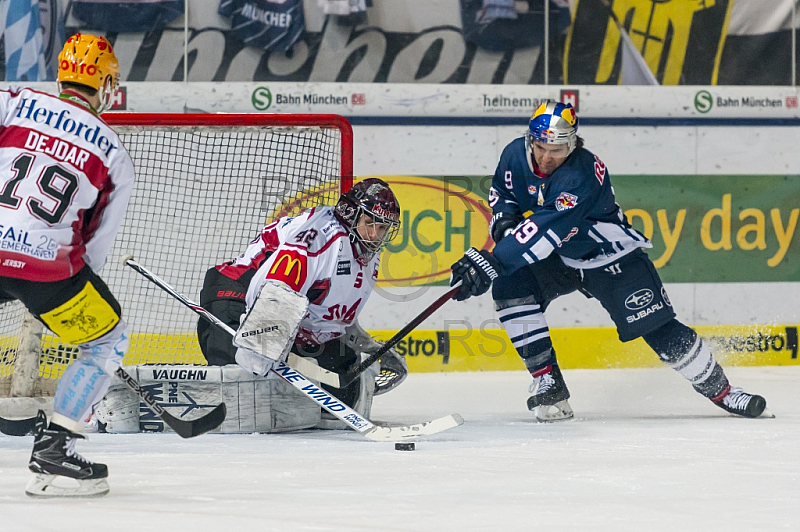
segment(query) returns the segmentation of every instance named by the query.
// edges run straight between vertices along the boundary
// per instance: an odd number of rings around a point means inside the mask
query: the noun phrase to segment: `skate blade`
[[[770,410],[765,408],[765,410],[757,417],[760,418],[776,418],[776,417]]]
[[[574,418],[574,413],[567,400],[563,400],[552,405],[542,405],[535,407],[534,414],[537,421],[545,423],[569,420]]]
[[[56,475],[38,474],[34,474],[34,478],[30,480],[25,490],[26,495],[35,498],[93,498],[105,496],[109,491],[109,486],[106,479],[89,479],[79,480]]]

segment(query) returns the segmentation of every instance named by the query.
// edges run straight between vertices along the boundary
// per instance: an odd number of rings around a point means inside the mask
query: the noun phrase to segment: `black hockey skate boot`
[[[35,475],[26,488],[26,494],[33,497],[51,498],[56,497],[98,497],[107,494],[109,490],[107,481],[108,471],[106,465],[91,462],[74,451],[75,444],[78,439],[86,439],[83,435],[72,432],[60,426],[52,424],[46,429],[46,418],[41,410],[38,415],[33,451],[29,463],[29,469]],[[74,479],[78,483],[71,482],[69,486],[54,483],[60,477]]]
[[[755,418],[764,415],[764,417],[773,417],[766,409],[766,401],[762,396],[745,393],[741,388],[728,386],[723,392],[716,397],[711,398],[712,402],[721,408],[733,414],[745,417]]]
[[[527,399],[528,409],[534,412],[537,420],[544,422],[571,419],[574,415],[573,411],[568,402],[570,395],[558,366],[554,365],[546,372],[535,378],[528,391],[535,394]]]

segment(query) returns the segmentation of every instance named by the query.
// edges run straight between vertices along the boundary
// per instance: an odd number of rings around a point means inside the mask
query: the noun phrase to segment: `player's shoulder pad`
[[[559,181],[562,188],[598,188],[602,186],[605,180],[606,170],[605,165],[593,153],[583,148],[575,150],[564,164],[559,169]]]
[[[524,137],[518,137],[505,146],[501,154],[501,160],[505,159],[506,160],[512,159],[521,155],[524,157],[527,157],[527,150],[526,150]]]
[[[295,240],[300,239],[294,243],[305,244],[310,251],[316,251],[325,247],[331,240],[335,240],[348,234],[346,230],[334,215],[334,208],[330,206],[315,208],[304,213],[306,219],[295,230]]]

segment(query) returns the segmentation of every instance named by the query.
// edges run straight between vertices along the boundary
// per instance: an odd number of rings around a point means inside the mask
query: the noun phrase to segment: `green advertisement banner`
[[[800,263],[797,225],[800,214],[800,176],[645,176],[611,176],[618,202],[635,228],[652,240],[653,248],[647,251],[665,282],[800,282]],[[449,267],[470,246],[481,248],[491,247],[487,226],[491,213],[486,202],[491,179],[483,176],[378,176],[393,184],[401,205],[403,226],[400,237],[389,246],[383,260],[380,284],[402,285],[445,284],[449,274]]]
[[[665,282],[800,282],[800,266],[797,229],[800,212],[800,175],[788,176],[612,176],[617,199],[633,226],[651,239],[654,246],[649,253]]]

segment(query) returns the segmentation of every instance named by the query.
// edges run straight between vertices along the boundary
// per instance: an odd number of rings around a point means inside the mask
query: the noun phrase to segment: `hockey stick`
[[[208,413],[201,417],[193,420],[182,420],[166,412],[138,382],[120,366],[114,374],[132,390],[137,393],[143,402],[171,428],[182,438],[189,438],[198,436],[216,428],[224,421],[226,414],[226,403],[221,403]],[[16,420],[7,419],[0,417],[0,433],[16,436],[24,436],[32,433],[35,425],[36,417]]]
[[[173,297],[200,316],[219,328],[227,332],[233,338],[235,331],[206,309],[179,292],[165,281],[134,260],[131,255],[124,255],[120,260],[125,265],[130,267],[161,288]],[[339,374],[327,370],[293,353],[289,353],[286,364],[291,367],[317,381],[338,388],[341,379]]]
[[[335,417],[342,421],[345,425],[373,441],[394,441],[415,438],[435,434],[463,424],[464,420],[459,414],[453,414],[422,423],[388,427],[375,424],[307,379],[302,373],[284,363],[279,363],[270,370]],[[188,306],[191,302],[158,277],[135,261],[132,256],[126,255],[121,258],[122,263],[129,266]],[[208,320],[232,333],[232,329],[222,322]],[[202,316],[209,314],[204,308],[205,313],[197,312]]]
[[[461,284],[459,283],[429,306],[391,338],[379,349],[370,355],[358,365],[348,371],[344,374],[338,374],[339,378],[338,389],[351,384],[363,372],[397,344],[423,321],[432,314],[445,303],[456,295],[461,288]]]
[[[115,372],[117,377],[121,380],[145,402],[152,411],[157,415],[182,438],[189,438],[198,436],[216,428],[221,425],[226,416],[226,406],[224,402],[218,405],[205,415],[193,420],[182,420],[166,412],[144,388],[120,366]]]
[[[13,436],[25,436],[33,433],[35,425],[36,417],[20,419],[8,419],[0,417],[0,433]]]
[[[424,310],[390,339],[378,350],[370,355],[358,365],[344,373],[338,373],[324,369],[302,357],[290,352],[285,363],[290,367],[318,382],[337,388],[342,388],[352,383],[363,372],[397,344],[423,321],[432,314],[446,302],[454,297],[461,287],[459,283]],[[233,337],[235,331],[202,306],[192,301],[175,289],[165,281],[134,260],[133,255],[123,255],[120,260],[123,264],[130,267],[161,288],[180,302],[214,325],[225,331]]]

